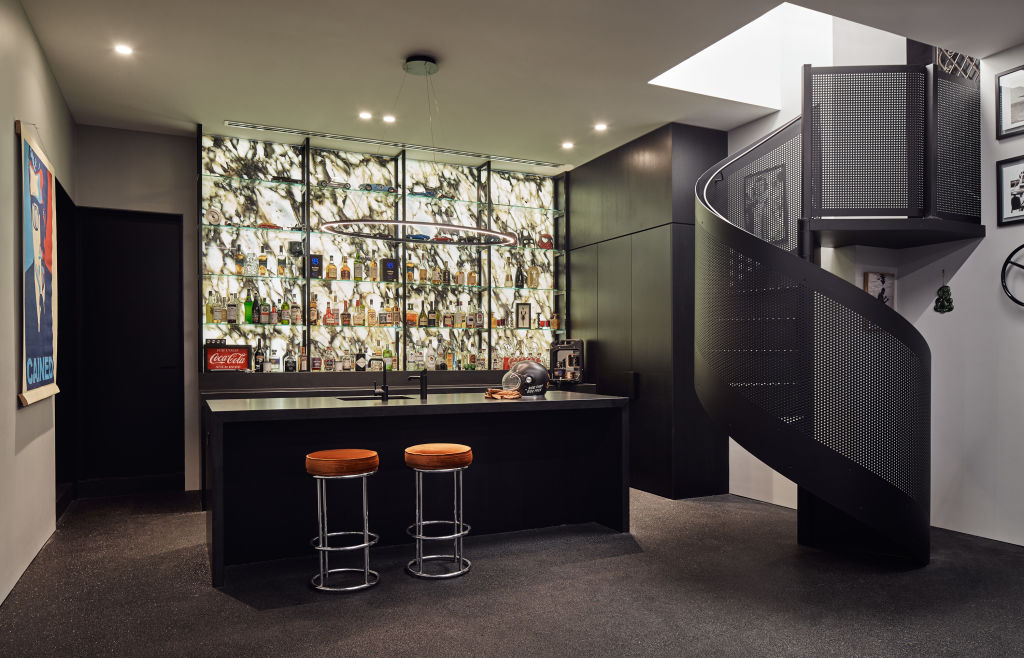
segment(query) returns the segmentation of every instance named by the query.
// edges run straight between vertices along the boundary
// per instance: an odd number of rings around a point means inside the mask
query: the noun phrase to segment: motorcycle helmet
[[[542,365],[534,361],[522,361],[515,364],[502,378],[502,388],[506,390],[517,390],[522,396],[542,396],[546,393],[549,376],[547,369]]]

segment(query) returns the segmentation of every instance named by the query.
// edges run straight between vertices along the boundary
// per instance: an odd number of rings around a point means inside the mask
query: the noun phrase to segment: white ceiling
[[[424,78],[408,76],[396,107],[404,57],[417,51],[437,55],[442,69],[432,79],[440,103],[433,139],[439,146],[577,165],[670,121],[728,129],[764,113],[760,108],[650,85],[646,82],[778,4],[777,0],[639,0],[597,3],[590,0],[520,0],[503,3],[457,0],[372,2],[231,0],[23,0],[27,12],[77,123],[170,133],[193,133],[197,122],[209,132],[227,133],[226,119],[430,145]],[[1018,5],[1008,0],[903,0],[808,0],[803,6],[982,57],[1021,42]],[[367,109],[378,115],[393,109],[399,121],[391,126],[357,119],[357,111]],[[125,59],[111,52],[114,42],[128,42],[137,52]],[[608,133],[598,135],[590,128],[597,119],[608,122]],[[751,53],[750,75],[757,75],[757,53]],[[577,143],[572,152],[559,148],[564,139]]]

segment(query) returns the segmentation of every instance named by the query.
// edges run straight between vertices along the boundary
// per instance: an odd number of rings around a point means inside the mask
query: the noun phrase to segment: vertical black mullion
[[[926,75],[925,136],[924,171],[923,175],[924,185],[924,201],[923,216],[928,217],[939,217],[936,209],[937,181],[936,177],[937,167],[937,125],[938,121],[937,90],[939,75],[935,66],[932,64],[925,67]]]
[[[304,268],[305,278],[303,318],[305,323],[302,338],[307,357],[306,372],[310,369],[312,360],[310,335],[311,331],[310,318],[311,280],[310,258],[311,248],[310,203],[310,138],[306,137],[303,144],[303,219],[304,241]]]
[[[492,325],[493,311],[493,287],[492,278],[494,246],[488,243],[487,252],[488,267],[486,276],[487,312],[485,319],[487,330],[486,336],[487,342],[486,357],[488,361],[487,367],[489,371],[494,360],[493,353],[493,329]],[[493,213],[492,184],[493,173],[491,160],[485,163],[486,179],[485,197],[487,220],[487,228],[493,231]],[[481,265],[481,285],[485,285],[483,279],[483,270]]]
[[[203,248],[203,207],[202,203],[203,169],[202,149],[203,129],[202,124],[197,124],[196,128],[197,186],[196,206],[197,214],[197,236],[196,241],[198,297],[202,305],[199,320],[199,337],[196,358],[200,373],[204,371],[203,346],[205,333],[206,301],[202,294],[204,277],[203,276],[204,265]]]
[[[400,350],[402,355],[402,371],[408,370],[409,329],[406,325],[405,318],[408,301],[407,274],[405,270],[407,259],[405,236],[405,226],[399,225],[397,234],[402,240],[399,244],[400,261],[399,271],[403,273],[401,287],[401,295],[399,305],[399,315],[401,330],[400,336],[396,334],[396,350]],[[406,151],[404,150],[395,158],[395,177],[397,182],[398,176],[399,157],[401,160],[401,212],[400,221],[405,221],[407,217],[407,184]],[[399,210],[396,202],[396,216]]]
[[[802,161],[801,184],[802,219],[806,220],[821,214],[814,206],[813,195],[814,186],[812,179],[814,175],[813,156],[814,123],[813,108],[813,81],[811,65],[804,65],[802,73],[802,108],[801,137]],[[800,256],[809,260],[813,258],[813,246],[805,238],[800,247]],[[806,226],[806,221],[801,224]]]
[[[560,244],[556,243],[554,248],[563,250],[561,258],[562,297],[560,326],[567,340],[569,336],[569,316],[568,312],[571,283],[571,277],[569,240],[570,222],[569,218],[570,206],[569,188],[570,184],[570,172],[565,172],[561,178],[561,194],[558,198],[561,202],[561,219],[562,223],[561,232],[556,225],[556,240],[560,237]]]

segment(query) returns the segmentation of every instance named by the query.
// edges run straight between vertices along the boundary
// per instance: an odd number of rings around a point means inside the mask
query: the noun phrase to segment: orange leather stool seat
[[[412,446],[405,449],[405,461],[408,467],[425,470],[440,470],[467,467],[473,462],[472,449],[467,445],[447,443],[432,443]]]
[[[372,450],[358,449],[335,449],[320,451],[308,454],[305,461],[307,473],[316,476],[340,476],[364,474],[377,470],[379,463],[378,453]]]

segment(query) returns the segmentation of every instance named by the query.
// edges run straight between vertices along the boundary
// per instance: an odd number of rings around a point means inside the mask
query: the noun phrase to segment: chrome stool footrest
[[[451,534],[438,536],[422,534],[416,534],[416,524],[414,523],[406,528],[406,532],[410,537],[420,540],[447,540],[454,539],[468,535],[471,528],[469,524],[446,520],[433,520],[429,521],[421,521],[420,526],[435,525],[447,525],[452,526],[453,530],[457,527],[461,529]]]
[[[361,590],[369,588],[375,585],[379,582],[379,576],[378,572],[371,570],[365,571],[361,568],[333,568],[326,572],[328,577],[335,574],[342,573],[356,573],[364,576],[364,582],[356,585],[343,587],[326,585],[321,584],[321,574],[318,573],[313,576],[310,581],[311,586],[317,590],[329,592],[349,592]]]
[[[458,577],[470,571],[472,564],[466,557],[457,558],[453,555],[428,555],[418,559],[414,559],[408,562],[406,566],[406,570],[409,574],[420,578],[429,579],[442,579]],[[442,563],[444,562],[455,564],[459,567],[455,571],[439,573],[428,573],[424,570],[423,566],[428,563]]]
[[[327,533],[327,537],[328,545],[323,547],[319,546],[320,536],[314,537],[310,540],[310,544],[314,549],[322,551],[343,551],[367,548],[376,544],[379,540],[379,535],[372,532],[366,533],[370,536],[370,541],[356,545],[336,546],[329,546],[330,537],[345,536],[353,536],[364,537],[363,531],[340,531],[338,532]]]

